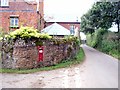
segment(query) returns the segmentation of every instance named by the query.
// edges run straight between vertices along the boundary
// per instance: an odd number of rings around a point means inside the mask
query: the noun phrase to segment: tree
[[[120,1],[118,2],[112,2],[112,4],[114,8],[113,9],[113,13],[114,21],[117,25],[118,27],[118,31],[120,34]]]
[[[84,32],[87,28],[95,29],[93,30],[101,28],[105,29],[109,29],[111,27],[113,22],[115,22],[118,26],[118,33],[119,31],[119,27],[120,17],[119,13],[120,7],[120,1],[118,2],[96,2],[92,7],[86,14],[81,17],[81,28]]]

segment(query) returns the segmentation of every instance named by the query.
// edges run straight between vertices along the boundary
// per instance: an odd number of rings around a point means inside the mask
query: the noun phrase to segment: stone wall
[[[13,64],[15,64],[13,68],[23,68],[27,69],[28,68],[36,68],[37,66],[37,58],[38,56],[36,46],[26,46],[20,47],[16,46],[18,47],[14,47],[13,55],[13,59],[15,63]]]
[[[11,42],[4,41],[0,42],[1,44],[0,49],[1,57],[2,67],[5,68],[12,68],[13,64],[13,44],[15,43]]]
[[[79,49],[78,45],[77,47],[72,41],[72,43],[60,44],[54,44],[53,42],[49,41],[42,41],[44,42],[43,47],[44,47],[43,52],[43,61],[39,61],[38,63],[38,51],[37,47],[33,42],[29,42],[27,43],[23,41],[18,41],[20,40],[16,41],[13,47],[13,51],[8,53],[6,53],[4,52],[2,56],[2,64],[3,68],[11,68],[16,69],[14,68],[21,69],[28,69],[41,67],[45,66],[49,66],[54,65],[59,63],[63,60],[70,59],[74,57],[75,56]],[[12,55],[9,55],[10,54]]]
[[[43,62],[42,60],[39,64],[40,67],[44,66],[48,66],[57,64],[61,62],[63,60],[70,59],[74,57],[79,50],[79,46],[77,46],[72,42],[73,43],[59,44],[55,44],[52,42],[45,42],[44,45]]]
[[[11,48],[11,52],[5,52],[5,49],[2,50],[2,67],[5,68],[11,68],[16,69],[14,68],[21,69],[25,69],[36,68],[37,66],[37,60],[38,54],[37,47],[31,42],[25,43],[25,41],[23,40],[20,40],[16,41],[14,45],[13,46],[13,47],[10,47],[9,43],[8,46],[10,48]]]

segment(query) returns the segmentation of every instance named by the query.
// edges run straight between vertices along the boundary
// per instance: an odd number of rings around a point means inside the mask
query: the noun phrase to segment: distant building
[[[24,26],[28,26],[33,27],[39,29],[39,30],[44,28],[43,10],[43,2],[44,4],[43,0],[0,0],[0,27],[2,27],[4,31],[14,30],[19,28],[21,25]]]
[[[41,29],[41,33],[46,33],[52,36],[57,36],[61,37],[65,36],[70,35],[70,31],[64,27],[57,23],[54,23],[48,26],[42,30]]]
[[[78,28],[76,29],[80,30],[80,22],[76,22],[78,21],[74,22],[47,22],[45,23],[45,27],[49,26],[54,23],[57,23],[67,29],[70,30],[70,34],[73,35],[75,34],[75,29]]]

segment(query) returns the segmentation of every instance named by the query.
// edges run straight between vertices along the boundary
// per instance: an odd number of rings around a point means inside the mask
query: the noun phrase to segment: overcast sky
[[[75,21],[77,20],[77,16],[80,22],[80,17],[85,13],[91,8],[95,1],[98,1],[96,0],[44,0],[44,10],[45,18],[46,16],[48,20],[48,17],[52,17],[54,18],[50,20],[55,21],[53,20],[57,21]]]

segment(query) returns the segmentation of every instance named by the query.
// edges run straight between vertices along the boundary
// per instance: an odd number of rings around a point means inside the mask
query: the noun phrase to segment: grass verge
[[[62,62],[53,66],[39,68],[31,69],[27,70],[29,69],[25,70],[27,69],[19,69],[21,70],[15,69],[0,69],[0,73],[12,73],[25,74],[32,73],[40,71],[45,71],[52,70],[60,68],[71,67],[69,66],[75,65],[80,63],[84,60],[85,56],[83,49],[81,48],[77,55],[72,59],[68,60],[64,60],[66,61],[62,60],[65,62]]]

